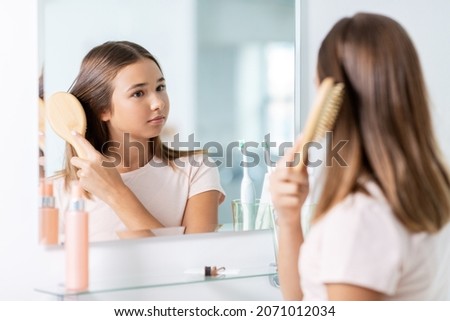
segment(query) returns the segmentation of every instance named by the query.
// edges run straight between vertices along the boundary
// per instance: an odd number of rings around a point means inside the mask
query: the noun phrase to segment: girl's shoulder
[[[188,169],[211,168],[217,168],[217,163],[210,157],[205,153],[195,153],[197,154],[192,154],[187,156],[183,156],[179,158],[173,160],[173,163],[176,167]]]

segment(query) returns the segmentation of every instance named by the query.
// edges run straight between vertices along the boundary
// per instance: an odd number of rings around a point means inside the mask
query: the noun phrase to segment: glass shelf
[[[145,289],[146,288],[154,288],[158,287],[191,284],[206,282],[214,282],[266,276],[272,278],[271,282],[277,278],[277,273],[275,265],[253,268],[237,269],[230,268],[215,276],[204,276],[204,268],[189,269],[178,275],[163,275],[145,276],[129,278],[118,278],[111,280],[100,282],[91,282],[88,290],[79,292],[67,291],[62,283],[51,286],[36,287],[35,290],[39,292],[59,297],[60,298],[110,292]]]

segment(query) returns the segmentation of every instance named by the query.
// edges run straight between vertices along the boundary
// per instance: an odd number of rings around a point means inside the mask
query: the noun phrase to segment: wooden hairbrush
[[[301,171],[308,163],[308,151],[304,150],[305,145],[313,141],[319,140],[325,136],[326,132],[332,130],[341,106],[344,96],[344,83],[335,83],[331,76],[323,80],[320,84],[314,104],[309,114],[303,133],[301,149],[295,152],[300,153],[301,157],[300,161],[296,166],[296,170]]]
[[[75,131],[84,137],[86,130],[86,116],[83,107],[77,98],[72,94],[65,92],[55,92],[46,102],[46,115],[49,123],[58,136],[59,136],[67,142],[72,145],[80,158],[87,158],[82,148],[80,148],[71,131]]]

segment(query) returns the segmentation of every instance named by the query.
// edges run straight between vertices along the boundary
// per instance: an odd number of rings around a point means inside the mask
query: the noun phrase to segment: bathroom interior
[[[267,133],[276,146],[292,141],[300,133],[315,94],[314,69],[317,49],[323,36],[336,20],[359,11],[377,12],[392,16],[406,27],[417,47],[423,67],[432,104],[436,133],[446,158],[450,159],[450,117],[445,116],[450,50],[448,39],[450,24],[445,13],[450,11],[450,2],[438,0],[431,5],[419,0],[376,1],[344,0],[154,0],[110,1],[38,0],[22,11],[15,3],[17,14],[7,19],[0,19],[3,34],[19,23],[23,27],[7,38],[18,54],[2,59],[1,92],[6,105],[15,106],[0,129],[7,149],[14,157],[2,158],[0,165],[8,170],[0,183],[2,195],[9,195],[1,206],[1,258],[4,263],[1,283],[0,298],[34,300],[239,300],[277,301],[282,299],[277,279],[275,234],[272,228],[233,231],[231,202],[239,197],[240,183],[242,179],[241,154],[236,148],[225,154],[226,145],[242,140],[260,143],[253,151],[263,159],[262,143]],[[43,72],[45,96],[60,91],[67,91],[76,75],[82,58],[90,48],[105,41],[126,39],[141,44],[156,56],[161,63],[168,85],[171,103],[171,111],[165,134],[168,143],[176,132],[181,141],[188,141],[190,135],[203,146],[209,142],[218,142],[224,149],[219,170],[222,185],[226,193],[226,200],[219,208],[219,225],[215,233],[172,235],[115,241],[89,243],[89,290],[78,293],[68,292],[64,287],[64,249],[62,245],[43,246],[38,244],[38,119],[38,107],[23,111],[23,106],[34,106],[38,92],[38,76]],[[45,176],[51,175],[61,168],[64,143],[47,125],[45,131]],[[266,165],[263,161],[250,169],[257,195],[261,194]],[[217,277],[204,277],[204,266],[226,267],[225,272]],[[274,149],[270,156],[275,162],[280,152]],[[13,131],[15,139],[7,139]]]

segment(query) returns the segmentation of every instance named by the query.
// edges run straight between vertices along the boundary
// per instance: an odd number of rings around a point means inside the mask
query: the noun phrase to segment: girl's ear
[[[105,122],[110,120],[111,118],[111,112],[112,111],[108,110],[106,111],[102,113],[101,112],[100,119]]]

